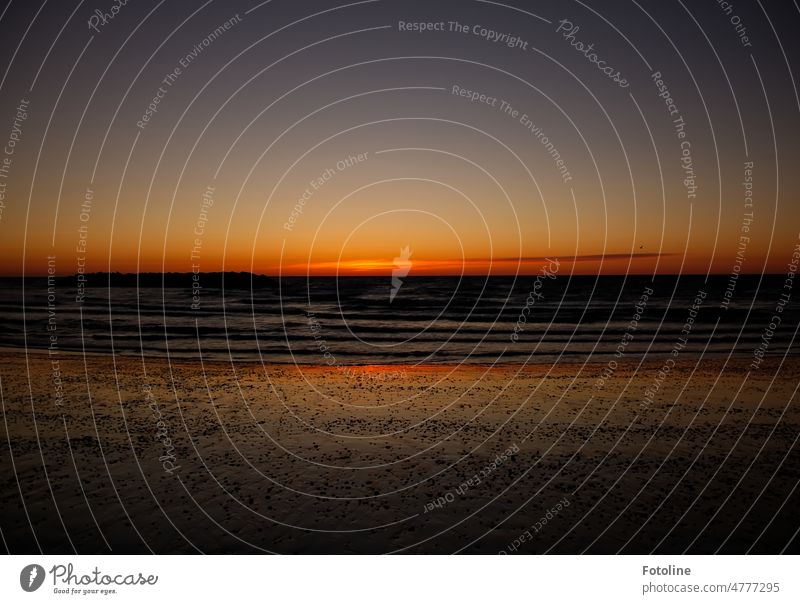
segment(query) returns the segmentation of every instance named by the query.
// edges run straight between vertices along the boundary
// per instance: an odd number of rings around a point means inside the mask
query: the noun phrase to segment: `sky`
[[[617,2],[292,2],[288,0],[176,3],[138,0],[115,6],[115,2],[10,2],[0,17],[4,60],[0,69],[0,274],[72,274],[78,271],[246,271],[274,275],[386,275],[408,261],[411,274],[535,274],[554,257],[576,274],[783,272],[799,239],[800,215],[797,144],[800,110],[797,93],[798,14],[791,2],[763,8],[761,3]]]

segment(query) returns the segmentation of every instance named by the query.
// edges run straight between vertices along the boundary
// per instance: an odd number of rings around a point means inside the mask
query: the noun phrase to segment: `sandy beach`
[[[664,359],[621,363],[611,372],[605,364],[333,367],[187,362],[153,358],[34,353],[5,349],[0,356],[3,422],[2,534],[8,549],[17,553],[140,553],[243,552],[310,553],[635,553],[800,552],[797,532],[800,418],[796,399],[800,368],[797,358],[767,359],[758,371],[749,372],[749,361],[680,359],[659,382],[651,403],[644,392],[656,381]]]

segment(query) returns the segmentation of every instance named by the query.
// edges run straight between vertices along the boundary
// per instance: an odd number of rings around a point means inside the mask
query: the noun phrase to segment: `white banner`
[[[759,602],[770,603],[799,602],[797,557],[693,556],[573,556],[543,557],[521,556],[400,556],[396,557],[358,556],[158,556],[13,556],[2,557],[0,588],[1,602],[183,602],[187,604],[255,601],[280,602],[369,603],[426,604],[432,602],[486,603],[493,602],[615,602]]]

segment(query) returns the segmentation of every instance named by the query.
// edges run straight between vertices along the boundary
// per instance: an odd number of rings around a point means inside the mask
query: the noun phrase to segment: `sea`
[[[754,360],[800,353],[797,336],[800,310],[786,275],[699,276],[569,276],[546,273],[514,277],[339,277],[285,278],[250,288],[204,287],[201,273],[193,287],[91,286],[79,291],[69,277],[48,284],[46,278],[0,279],[0,347],[186,359],[249,361],[269,363],[328,365],[415,364],[580,363],[651,357],[745,357]]]

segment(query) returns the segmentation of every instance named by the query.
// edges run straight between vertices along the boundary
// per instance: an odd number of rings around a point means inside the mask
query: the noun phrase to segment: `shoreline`
[[[444,361],[417,363],[329,363],[261,361],[257,359],[230,358],[187,356],[166,353],[150,354],[71,350],[59,348],[51,353],[47,348],[24,348],[0,345],[0,355],[19,356],[37,358],[58,356],[68,359],[88,357],[93,358],[115,358],[123,362],[133,360],[157,363],[170,363],[174,365],[198,364],[209,365],[221,365],[254,366],[284,368],[294,367],[339,370],[377,368],[395,369],[460,368],[495,368],[556,367],[561,366],[595,368],[605,367],[612,359],[620,366],[640,365],[644,367],[663,365],[663,360],[671,356],[669,351],[650,353],[646,355],[630,354],[618,360],[613,353],[605,353],[601,359],[584,361],[571,359],[577,355],[570,355],[555,362],[540,360],[533,360],[529,362],[505,361],[496,363],[479,361],[453,362]],[[752,355],[717,353],[707,353],[700,358],[696,352],[685,352],[675,364],[682,365],[726,362],[730,366],[749,366],[752,362]],[[780,354],[767,352],[763,357],[767,362],[761,363],[765,366],[771,366],[782,360],[786,363],[800,363],[800,353]]]
[[[5,540],[18,552],[64,553],[74,544],[80,553],[103,552],[107,543],[120,553],[251,553],[265,549],[282,553],[498,553],[519,537],[559,501],[570,502],[535,540],[525,543],[520,553],[745,553],[776,553],[797,529],[800,409],[796,402],[800,363],[796,357],[747,373],[748,360],[679,359],[667,377],[659,377],[660,360],[620,362],[612,373],[602,373],[607,364],[365,366],[348,373],[328,366],[262,365],[258,363],[203,363],[131,357],[64,355],[58,357],[59,383],[56,387],[49,354],[20,351],[0,355],[4,422],[9,448],[0,465],[20,486],[0,492]],[[391,380],[369,379],[383,371],[403,374]],[[651,402],[644,402],[656,379],[660,382]]]

